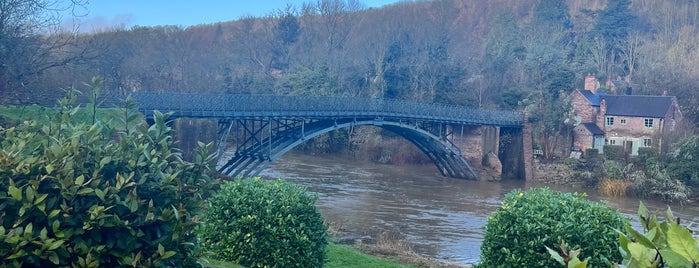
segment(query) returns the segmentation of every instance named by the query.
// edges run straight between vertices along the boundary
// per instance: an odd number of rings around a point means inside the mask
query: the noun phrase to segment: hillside
[[[46,56],[57,58],[65,54],[76,53],[75,57],[30,76],[5,76],[2,80],[2,98],[5,103],[52,103],[64,87],[77,86],[97,75],[105,78],[105,92],[157,91],[162,92],[211,92],[363,96],[512,109],[521,109],[537,102],[557,102],[559,90],[565,92],[581,86],[584,74],[594,73],[602,80],[625,80],[634,94],[659,94],[666,90],[680,100],[686,117],[699,123],[699,101],[693,92],[699,80],[699,50],[696,46],[699,5],[694,1],[609,0],[579,0],[405,1],[378,9],[366,9],[358,2],[350,0],[323,0],[285,9],[281,7],[263,18],[246,17],[233,21],[182,28],[176,26],[142,27],[119,29],[80,35],[72,39],[73,46],[65,47]],[[44,38],[45,43],[66,39],[62,34]]]

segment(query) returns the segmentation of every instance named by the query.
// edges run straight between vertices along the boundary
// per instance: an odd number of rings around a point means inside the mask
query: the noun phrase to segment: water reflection
[[[321,157],[295,154],[283,156],[260,175],[282,178],[306,187],[319,195],[318,205],[326,219],[359,234],[367,234],[375,237],[383,233],[399,233],[411,242],[418,253],[445,261],[464,264],[477,263],[483,235],[482,228],[486,223],[487,216],[496,210],[505,194],[516,188],[526,188],[543,185],[518,181],[493,182],[481,181],[469,181],[442,177],[432,166],[413,166],[403,167],[380,165],[336,157]],[[639,200],[634,198],[610,198],[607,203],[630,216],[636,215]],[[693,206],[673,206],[673,210],[678,216],[699,223],[699,209]],[[546,185],[553,189],[568,192],[587,192],[591,200],[603,199],[590,189],[556,185]],[[666,205],[660,202],[644,200],[645,204],[652,210],[665,211]]]

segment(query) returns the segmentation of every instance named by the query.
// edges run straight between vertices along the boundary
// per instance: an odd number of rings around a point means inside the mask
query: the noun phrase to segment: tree
[[[48,69],[66,65],[84,56],[84,50],[71,48],[75,40],[75,36],[68,32],[62,32],[59,26],[61,22],[61,13],[73,10],[77,7],[87,4],[85,0],[72,0],[68,1],[50,0],[0,0],[0,92],[5,92],[18,86],[25,87],[32,81],[31,77]],[[55,35],[46,38],[46,33]]]
[[[522,45],[521,30],[517,23],[517,17],[511,12],[503,12],[494,19],[493,25],[486,42],[486,53],[483,59],[482,75],[488,83],[484,92],[488,93],[492,96],[497,96],[505,90],[518,87],[519,78],[517,74],[517,68],[522,68],[520,65],[525,56],[526,48]]]
[[[285,11],[280,11],[276,18],[277,22],[276,26],[274,29],[274,37],[272,47],[272,67],[280,70],[284,70],[288,69],[291,46],[297,42],[301,31],[301,27],[297,17],[294,13],[291,6],[287,6]]]
[[[608,75],[615,73],[620,74],[625,70],[630,70],[624,64],[624,51],[628,51],[627,45],[628,39],[635,17],[630,10],[631,0],[609,0],[606,7],[598,13],[597,20],[592,32],[592,41],[595,45],[597,57],[598,68]],[[626,55],[632,55],[627,52]]]

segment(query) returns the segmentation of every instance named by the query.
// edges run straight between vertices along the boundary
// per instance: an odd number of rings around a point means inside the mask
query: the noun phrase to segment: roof
[[[586,122],[588,123],[582,123],[581,125],[585,127],[591,134],[596,135],[604,135],[604,131],[601,130],[596,124],[591,122]]]
[[[665,117],[672,105],[674,97],[670,96],[654,96],[632,95],[604,95],[600,97],[606,101],[606,115],[631,116],[661,118]]]
[[[593,106],[599,106],[600,104],[601,99],[600,97],[605,94],[603,93],[596,94],[589,90],[578,90],[590,103]]]

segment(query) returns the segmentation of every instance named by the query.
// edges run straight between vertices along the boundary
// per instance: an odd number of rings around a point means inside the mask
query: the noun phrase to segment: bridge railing
[[[430,120],[457,123],[465,123],[495,125],[518,126],[523,125],[523,116],[522,112],[481,109],[470,107],[423,103],[396,100],[347,97],[293,96],[262,95],[222,94],[149,93],[133,93],[133,97],[138,103],[139,109],[147,113],[157,110],[164,111],[174,111],[176,116],[185,117],[253,117],[257,116],[300,117],[333,117],[364,116]]]

